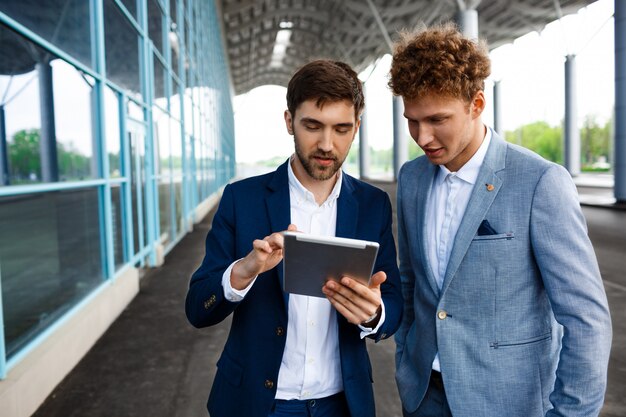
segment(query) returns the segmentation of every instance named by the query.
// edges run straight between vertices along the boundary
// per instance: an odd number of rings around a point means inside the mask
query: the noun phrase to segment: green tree
[[[41,167],[39,143],[40,141],[40,134],[39,129],[29,129],[27,130],[21,130],[15,133],[8,146],[10,173],[14,181],[18,183],[29,179],[31,175],[40,176]]]
[[[603,126],[599,125],[594,115],[586,116],[580,133],[581,141],[581,157],[583,170],[597,170],[596,163],[604,161],[608,161],[610,149],[610,123],[608,122]],[[601,170],[608,170],[608,167],[600,167]]]
[[[562,127],[553,127],[543,121],[538,121],[520,127],[514,131],[509,131],[505,132],[505,136],[506,140],[512,143],[518,144],[531,150],[537,153],[543,157],[554,162],[563,163]]]

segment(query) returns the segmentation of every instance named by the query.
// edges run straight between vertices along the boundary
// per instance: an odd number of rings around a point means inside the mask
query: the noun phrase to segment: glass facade
[[[0,340],[7,354],[0,358],[0,377],[4,377],[12,359],[30,347],[41,334],[86,297],[126,266],[143,266],[155,262],[158,244],[168,252],[185,233],[196,207],[222,187],[234,174],[234,131],[230,86],[215,6],[213,1],[141,0],[0,0],[0,282],[2,302]]]

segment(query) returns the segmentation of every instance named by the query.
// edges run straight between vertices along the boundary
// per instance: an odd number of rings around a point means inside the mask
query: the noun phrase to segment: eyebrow
[[[304,118],[300,119],[300,123],[311,123],[319,125],[323,125],[325,124],[316,119],[307,117],[302,117]],[[342,123],[338,123],[332,126],[339,127],[353,127],[355,123],[351,122],[346,122]]]

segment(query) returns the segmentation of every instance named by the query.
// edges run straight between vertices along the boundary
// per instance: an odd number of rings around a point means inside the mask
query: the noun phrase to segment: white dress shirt
[[[294,294],[290,294],[289,298],[286,343],[278,377],[276,399],[297,399],[302,400],[326,397],[343,391],[338,334],[337,313],[327,299]],[[318,205],[313,194],[300,183],[293,172],[290,160],[288,172],[291,223],[296,225],[299,231],[322,236],[335,236],[337,215],[337,205],[342,183],[342,172],[338,170],[336,183],[331,193],[324,203]],[[235,290],[230,283],[230,274],[235,261],[223,274],[222,283],[226,299],[237,302],[242,300],[255,282],[256,278],[244,290]],[[382,305],[382,316],[377,326],[373,329],[365,328],[360,326],[362,338],[377,331],[384,321],[384,305]]]
[[[433,184],[427,205],[426,232],[428,239],[428,261],[439,288],[441,290],[450,256],[458,229],[462,220],[480,169],[485,157],[492,136],[491,131],[488,127],[487,132],[481,145],[471,159],[456,172],[451,172],[441,164],[433,180]],[[433,362],[432,368],[437,371],[441,371],[438,352]]]

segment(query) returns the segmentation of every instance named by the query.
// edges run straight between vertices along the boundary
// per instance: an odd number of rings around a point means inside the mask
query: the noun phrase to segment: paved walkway
[[[214,374],[215,366],[228,332],[229,321],[198,331],[188,324],[184,315],[184,300],[189,278],[203,257],[205,236],[209,228],[211,214],[168,254],[164,266],[149,270],[142,279],[140,293],[74,370],[52,393],[34,416],[41,417],[195,417],[207,416],[205,404]],[[609,373],[609,384],[605,405],[601,417],[626,417],[626,399],[623,392],[626,382],[626,278],[626,210],[607,210],[607,204],[598,206],[585,206],[584,210],[600,264],[613,316],[614,340]],[[393,354],[395,347],[392,339],[376,344],[368,344],[374,372],[374,385],[378,417],[401,417],[401,411],[393,375]],[[374,183],[386,190],[395,202],[395,183]],[[603,189],[600,195],[608,195],[610,190]]]

